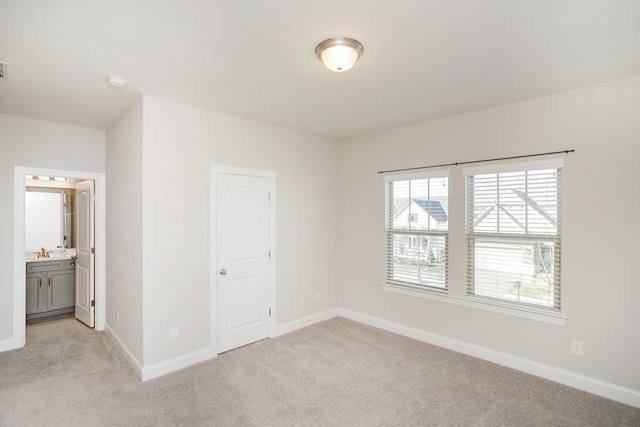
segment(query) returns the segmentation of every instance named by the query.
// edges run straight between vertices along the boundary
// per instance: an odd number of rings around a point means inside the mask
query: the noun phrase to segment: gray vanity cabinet
[[[27,318],[33,318],[73,311],[75,304],[75,261],[68,259],[50,261],[42,261],[27,263],[26,280],[26,312]]]
[[[44,312],[44,301],[46,296],[41,295],[44,293],[41,291],[43,282],[43,276],[46,276],[46,273],[27,273],[26,278],[26,312],[27,316],[36,313]]]

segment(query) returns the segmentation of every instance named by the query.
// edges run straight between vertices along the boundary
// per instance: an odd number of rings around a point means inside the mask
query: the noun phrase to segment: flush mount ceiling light
[[[325,40],[316,46],[315,52],[318,57],[329,70],[336,72],[343,72],[348,70],[354,66],[359,57],[363,52],[363,47],[361,43],[354,39],[343,37],[336,37]]]
[[[127,83],[125,79],[119,77],[111,76],[113,77],[109,77],[108,82],[112,87],[118,88],[122,88],[126,87]]]

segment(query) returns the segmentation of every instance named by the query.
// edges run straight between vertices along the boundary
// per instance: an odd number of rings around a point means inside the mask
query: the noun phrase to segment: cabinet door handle
[[[50,288],[51,285],[51,277],[48,278],[48,284]]]
[[[39,278],[39,286],[41,289],[42,285],[42,278]]]

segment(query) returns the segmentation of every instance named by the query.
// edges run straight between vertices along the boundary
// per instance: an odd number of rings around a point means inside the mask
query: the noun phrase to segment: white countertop
[[[38,254],[41,252],[31,251],[25,253],[25,259],[27,263],[34,262],[41,262],[62,260],[69,259],[76,255],[76,248],[70,248],[68,249],[57,249],[49,251],[49,257],[42,257],[38,258]]]

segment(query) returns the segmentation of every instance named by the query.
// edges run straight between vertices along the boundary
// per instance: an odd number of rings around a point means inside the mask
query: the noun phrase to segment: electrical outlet
[[[315,298],[315,302],[317,302],[315,303],[320,302],[320,298],[321,298],[320,292],[316,293]]]
[[[116,322],[119,323],[120,321],[120,316],[119,312],[120,311],[116,312]]]
[[[578,356],[583,356],[584,346],[583,342],[572,340],[571,343],[571,354]]]
[[[169,331],[169,341],[172,342],[177,341],[179,334],[178,336],[179,331],[178,328],[171,328]]]
[[[304,306],[305,304],[305,298],[304,296],[300,298],[300,306]]]

